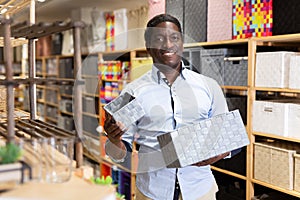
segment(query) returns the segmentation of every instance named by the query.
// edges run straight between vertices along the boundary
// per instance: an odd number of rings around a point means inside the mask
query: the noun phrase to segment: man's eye
[[[176,35],[175,35],[171,37],[171,40],[174,42],[176,42],[180,40],[180,37]]]
[[[155,40],[157,42],[163,42],[164,40],[164,38],[162,37],[156,37]]]

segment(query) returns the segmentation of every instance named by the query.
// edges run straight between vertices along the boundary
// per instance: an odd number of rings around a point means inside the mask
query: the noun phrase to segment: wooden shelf
[[[258,184],[265,187],[270,188],[277,191],[300,198],[300,192],[296,192],[298,191],[284,189],[274,185],[267,183],[254,179],[251,180],[251,181],[256,184]]]

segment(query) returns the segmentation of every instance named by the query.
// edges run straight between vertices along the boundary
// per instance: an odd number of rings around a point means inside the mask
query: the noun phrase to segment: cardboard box
[[[220,154],[240,148],[249,144],[249,140],[242,119],[238,110],[235,110],[230,112],[218,115],[208,119],[200,121],[201,122],[188,126],[184,126],[173,132],[164,134],[157,137],[161,148],[166,165],[170,168],[175,167],[183,167],[189,165],[211,158]]]

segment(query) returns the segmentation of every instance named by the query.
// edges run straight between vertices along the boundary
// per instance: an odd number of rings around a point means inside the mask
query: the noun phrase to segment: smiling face
[[[160,22],[157,26],[152,28],[150,37],[146,45],[148,51],[152,57],[155,64],[159,67],[167,66],[172,68],[170,69],[179,69],[181,64],[181,60],[183,49],[183,42],[182,35],[179,31],[178,27],[172,22],[167,21],[165,22]]]

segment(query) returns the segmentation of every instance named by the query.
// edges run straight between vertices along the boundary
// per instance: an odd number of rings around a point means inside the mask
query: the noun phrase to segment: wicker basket
[[[294,159],[295,163],[295,168],[294,183],[294,190],[298,191],[299,193],[300,191],[300,154],[296,154],[294,155],[295,161]]]
[[[5,112],[6,110],[6,100],[7,96],[6,87],[4,86],[0,86],[0,112]]]
[[[291,145],[287,143],[280,142],[270,142],[268,143],[254,143],[254,178],[258,180],[266,182],[285,189],[292,190],[294,189],[294,158],[293,156],[296,152],[297,147]]]

